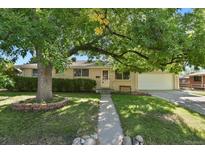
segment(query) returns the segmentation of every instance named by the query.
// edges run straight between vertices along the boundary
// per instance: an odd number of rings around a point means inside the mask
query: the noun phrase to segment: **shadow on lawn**
[[[139,134],[143,136],[145,140],[145,144],[205,144],[205,138],[202,138],[201,135],[202,132],[200,132],[191,128],[184,122],[182,118],[172,112],[177,108],[172,104],[170,104],[164,101],[152,97],[140,96],[141,97],[134,96],[127,98],[125,102],[122,101],[123,97],[117,95],[114,99],[115,105],[117,110],[120,115],[121,122],[124,130],[124,135],[135,136]],[[205,132],[202,133],[205,134]]]
[[[7,100],[8,99],[10,98],[8,97],[4,98],[0,98],[0,102],[3,101]]]
[[[98,107],[98,103],[88,101],[88,102],[77,103],[75,102],[71,102],[66,106],[60,109],[46,112],[21,112],[12,110],[9,105],[0,106],[0,144],[71,144],[73,139],[77,136],[85,135],[86,134],[90,134],[96,131],[97,117]]]
[[[80,97],[86,98],[90,98],[90,96],[95,96],[96,98],[96,93],[94,92],[79,92],[81,93],[72,92],[74,93],[70,92],[54,92],[53,95],[58,94],[56,95],[60,95],[66,97],[71,96],[71,97],[73,96],[77,98]],[[1,96],[5,97],[9,97],[22,96],[35,96],[36,94],[36,92],[17,92],[13,91],[15,92],[9,91],[0,91],[0,98]]]
[[[27,96],[31,96],[35,95],[35,92],[15,92],[5,91],[1,91],[0,94],[0,96],[15,97],[16,96],[24,96],[22,95]]]

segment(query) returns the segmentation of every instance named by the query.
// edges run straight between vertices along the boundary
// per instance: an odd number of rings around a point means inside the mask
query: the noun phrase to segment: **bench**
[[[119,86],[119,90],[122,92],[131,92],[131,86],[125,86],[121,85],[123,86]]]

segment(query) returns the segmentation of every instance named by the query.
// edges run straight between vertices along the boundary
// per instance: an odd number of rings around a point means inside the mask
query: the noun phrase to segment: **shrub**
[[[11,88],[14,84],[13,81],[8,75],[4,75],[0,73],[0,90],[2,88],[6,88],[7,86],[11,86]]]
[[[95,80],[87,79],[67,79],[53,78],[52,87],[54,92],[86,92],[93,91],[96,85],[96,81]],[[6,87],[10,90],[17,91],[37,91],[37,78],[33,77],[25,77],[18,76],[14,77],[14,83],[15,81],[14,87]]]

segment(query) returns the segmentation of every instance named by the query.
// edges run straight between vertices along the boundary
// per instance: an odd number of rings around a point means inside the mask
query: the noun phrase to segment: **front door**
[[[102,70],[102,74],[101,83],[101,87],[104,88],[109,88],[109,74],[108,70]]]

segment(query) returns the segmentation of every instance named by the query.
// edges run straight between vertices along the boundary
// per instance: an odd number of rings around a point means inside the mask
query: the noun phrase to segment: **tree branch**
[[[104,49],[99,47],[94,46],[90,43],[85,44],[80,46],[77,46],[70,50],[70,53],[74,53],[74,54],[78,52],[79,51],[86,50],[84,51],[88,50],[87,51],[89,50],[93,52],[99,52],[101,54],[109,55],[115,57],[120,57],[120,55],[116,54],[115,54]]]
[[[98,37],[91,41],[87,43],[83,44],[79,46],[75,46],[69,50],[68,56],[69,55],[70,56],[76,54],[77,54],[78,51],[83,50],[88,50],[86,49],[82,49],[86,47],[86,46],[89,47],[87,46],[91,46],[96,43],[97,43],[98,40],[104,37],[105,36],[102,36]]]
[[[72,56],[72,54],[76,54],[79,51],[86,50],[84,51],[89,50],[93,52],[97,52],[101,54],[108,55],[109,55],[115,58],[116,56],[119,59],[124,59],[124,57],[123,56],[128,53],[132,53],[136,54],[142,58],[146,60],[150,60],[148,59],[150,58],[137,51],[133,50],[129,50],[125,51],[120,54],[114,53],[100,47],[97,47],[92,44],[94,42],[90,42],[88,43],[80,46],[76,46],[68,52],[71,54]]]
[[[113,35],[123,38],[127,39],[131,41],[132,39],[129,37],[125,35],[112,31],[111,28],[107,25],[106,24],[105,28],[108,29],[109,33],[112,35]]]
[[[179,58],[180,60],[182,58],[181,55],[179,55],[176,57],[175,58],[173,54],[172,57],[170,61],[165,63],[160,63],[161,67],[162,66],[166,65],[164,66],[175,63],[180,62]]]
[[[134,53],[141,57],[142,58],[146,60],[149,60],[149,57],[145,56],[147,55],[144,55],[141,53],[137,51],[133,50],[128,50],[119,55],[122,56],[128,53]]]
[[[122,60],[115,57],[112,57],[121,64],[134,70],[137,70],[140,74],[143,70],[143,69],[135,65],[128,64],[126,61],[124,63]],[[126,60],[126,59],[125,58],[125,60]]]

